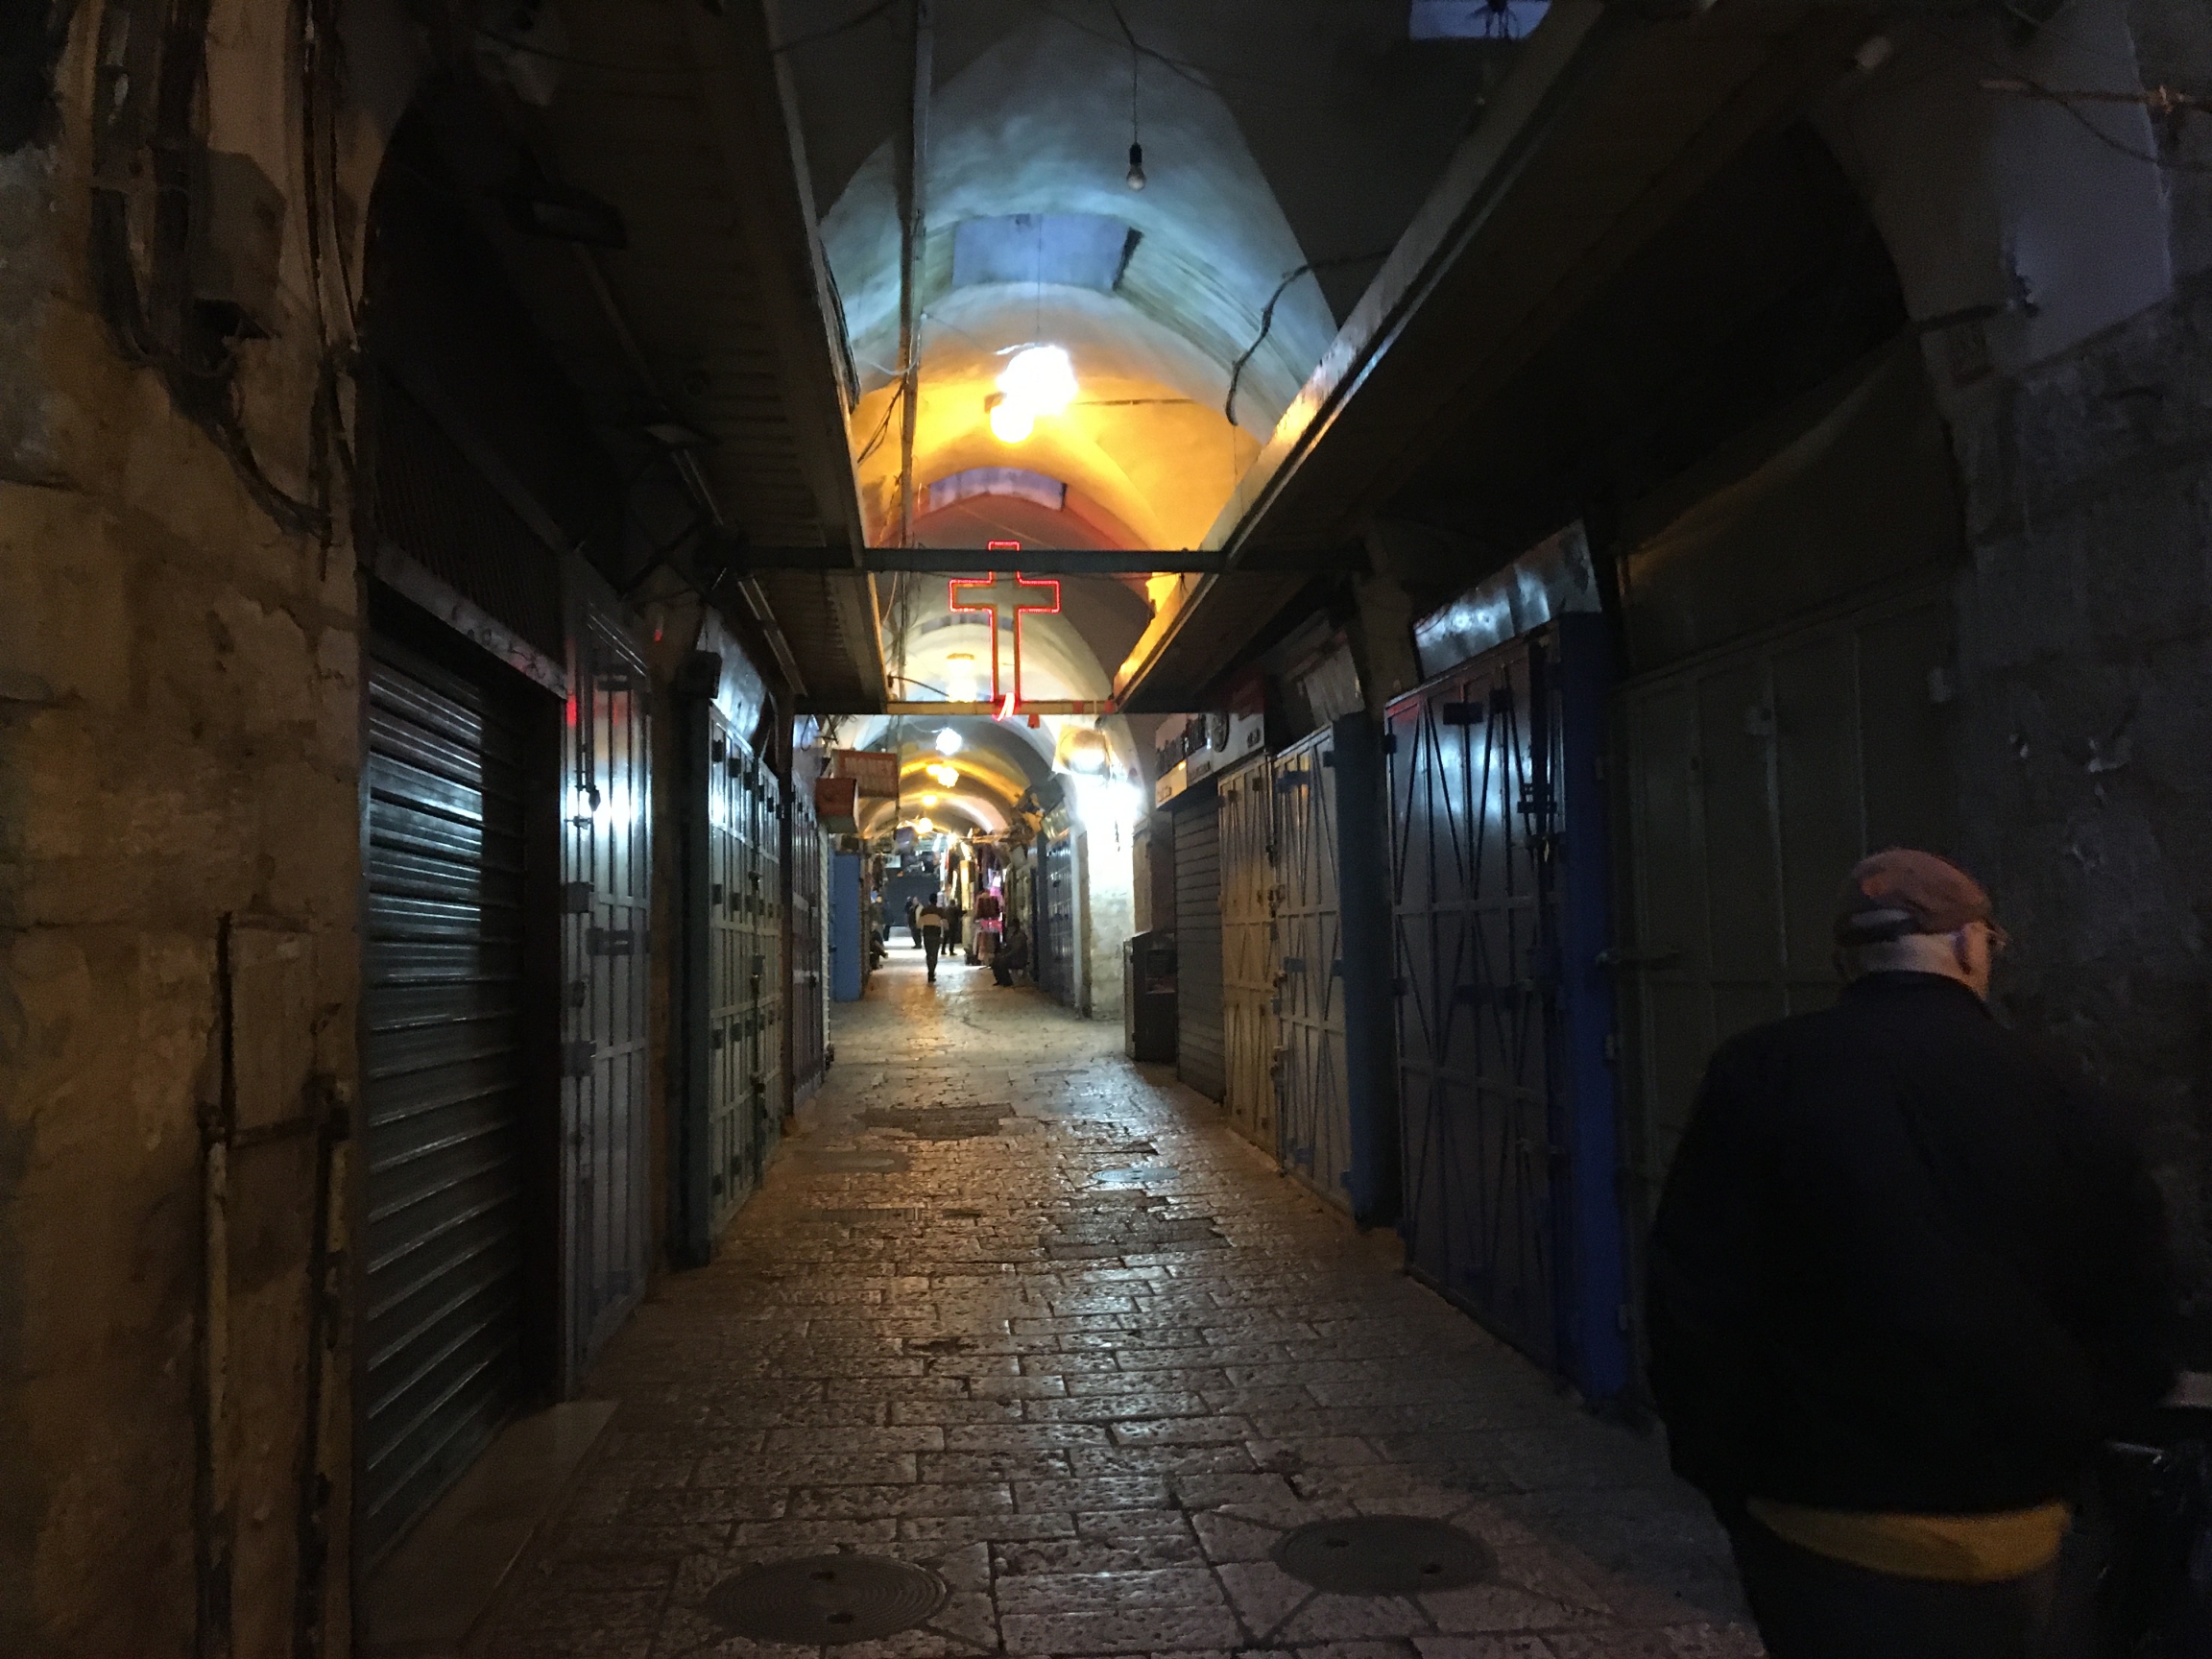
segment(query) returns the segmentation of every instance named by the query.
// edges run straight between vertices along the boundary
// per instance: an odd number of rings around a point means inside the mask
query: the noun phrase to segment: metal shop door
[[[1275,935],[1273,843],[1275,825],[1273,769],[1264,755],[1221,778],[1218,815],[1226,1108],[1232,1128],[1272,1155],[1277,1152],[1276,1095],[1277,1024],[1274,1009],[1278,974]]]
[[[1223,950],[1216,800],[1213,787],[1188,792],[1173,809],[1175,878],[1178,1010],[1178,1075],[1190,1089],[1218,1101],[1226,1092],[1223,1008]]]
[[[1282,1046],[1278,1078],[1279,1157],[1285,1170],[1364,1223],[1395,1218],[1398,1188],[1397,1108],[1390,1054],[1390,969],[1386,860],[1381,834],[1380,736],[1364,715],[1351,715],[1301,741],[1274,761],[1276,830],[1276,926],[1281,979],[1275,1005]]]
[[[782,831],[775,806],[776,780],[751,755],[715,704],[704,697],[685,703],[685,959],[676,1063],[685,1082],[676,1143],[677,1253],[686,1263],[703,1264],[731,1216],[757,1186],[763,1169],[782,1060],[773,972],[781,956],[781,899],[773,890]]]
[[[1056,1000],[1073,1007],[1077,994],[1075,955],[1076,945],[1077,874],[1071,819],[1065,805],[1053,807],[1046,816],[1042,827],[1041,895],[1039,899],[1043,926],[1039,939],[1039,985]]]
[[[865,993],[869,959],[870,928],[864,858],[859,854],[834,853],[828,857],[830,970],[833,999],[844,1002],[858,1001]]]
[[[1609,645],[1599,619],[1574,616],[1477,659],[1391,705],[1387,712],[1406,1233],[1410,1269],[1540,1363],[1571,1378],[1591,1399],[1618,1394],[1624,1383],[1623,1273],[1614,1097],[1606,1055],[1612,1014],[1605,966],[1607,841],[1598,781]]]
[[[568,912],[564,919],[565,1053],[563,1180],[564,1328],[561,1345],[563,1392],[574,1395],[593,1356],[642,1294],[650,1257],[647,1200],[649,922],[651,899],[651,790],[649,694],[645,666],[613,621],[587,607],[572,643],[563,863]]]
[[[1647,1220],[1712,1047],[1754,1023],[1826,1005],[1837,993],[1831,932],[1834,896],[1846,869],[1866,852],[1900,843],[1944,852],[1954,845],[1955,820],[1943,706],[1950,695],[1952,615],[1944,589],[1922,589],[1663,670],[1624,686],[1619,699],[1628,873],[1622,950],[1630,1174],[1637,1219]]]
[[[828,929],[824,839],[808,790],[795,790],[788,818],[788,937],[791,961],[789,1023],[790,1081],[793,1107],[805,1100],[822,1082],[827,1070]]]
[[[757,1186],[780,1135],[789,1097],[784,1068],[784,995],[783,794],[781,781],[766,761],[747,755],[739,781],[752,822],[742,897],[750,945],[737,966],[742,976],[740,990],[750,1027],[747,1071],[738,1109],[747,1121],[748,1180],[743,1192],[734,1194],[725,1215]]]
[[[363,781],[366,860],[363,996],[363,1107],[367,1147],[359,1520],[362,1559],[373,1560],[469,1465],[525,1390],[526,1089],[523,921],[525,748],[516,710],[483,685],[375,634],[366,641],[367,743]]]

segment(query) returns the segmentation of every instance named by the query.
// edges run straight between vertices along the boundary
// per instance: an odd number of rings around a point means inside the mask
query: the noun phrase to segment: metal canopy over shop
[[[1556,5],[1506,76],[1482,119],[1380,271],[1225,507],[1204,543],[1228,554],[1227,573],[1203,577],[1156,629],[1147,655],[1118,679],[1116,693],[1130,709],[1162,711],[1202,705],[1209,685],[1305,585],[1300,575],[1266,571],[1269,560],[1352,541],[1403,480],[1473,415],[1753,135],[1795,106],[1848,55],[1873,9],[1806,0],[1745,0],[1654,20],[1628,6]]]

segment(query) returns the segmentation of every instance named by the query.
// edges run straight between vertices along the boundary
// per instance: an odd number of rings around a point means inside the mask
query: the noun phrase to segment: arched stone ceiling
[[[974,546],[1011,519],[1015,540],[1063,546],[1196,547],[1375,267],[1360,260],[1391,246],[1479,108],[1490,52],[1468,42],[1409,42],[1407,0],[937,0],[918,295],[923,311],[914,476],[918,489],[976,469],[1019,467],[1067,486],[1069,509],[980,495],[916,523],[918,543]],[[786,7],[782,24],[823,228],[863,390],[851,432],[872,540],[894,540],[902,461],[896,392],[901,276],[896,171],[910,72],[906,6],[854,8],[847,30],[821,7]],[[1068,617],[1031,624],[1030,695],[1100,697],[1151,613],[1135,588],[1104,583],[1067,591]],[[989,431],[986,404],[1012,350],[1038,342],[1068,350],[1080,387],[1075,404],[1011,446]],[[885,644],[910,681],[936,684],[949,649],[941,597],[900,609],[906,634]],[[1148,182],[1140,192],[1125,183],[1133,96]],[[1134,759],[1131,733],[1109,721],[1118,755]],[[1235,421],[1223,410],[1236,371]]]

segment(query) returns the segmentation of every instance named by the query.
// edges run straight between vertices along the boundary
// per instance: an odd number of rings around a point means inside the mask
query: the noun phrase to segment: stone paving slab
[[[664,1278],[596,1367],[589,1392],[618,1405],[595,1458],[471,1646],[479,1659],[786,1659],[806,1650],[733,1637],[702,1610],[714,1583],[759,1560],[857,1550],[927,1564],[948,1581],[950,1599],[926,1625],[884,1640],[821,1649],[841,1659],[1170,1654],[1187,1659],[1759,1659],[1719,1531],[1699,1500],[1670,1478],[1656,1443],[1584,1414],[1517,1356],[1401,1273],[1395,1238],[1361,1235],[1227,1130],[1217,1108],[1118,1052],[1119,1033],[952,965],[934,988],[897,951],[862,1004],[837,1009],[837,1066],[708,1269]],[[1484,1540],[1499,1564],[1481,1584],[1409,1598],[1319,1595],[1282,1572],[1270,1555],[1286,1529],[1355,1513],[1446,1518]]]

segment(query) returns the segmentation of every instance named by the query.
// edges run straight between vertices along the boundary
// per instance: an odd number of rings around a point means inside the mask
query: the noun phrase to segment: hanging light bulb
[[[987,397],[985,404],[989,425],[995,437],[1009,445],[1022,444],[1033,433],[1035,415],[1026,405],[1015,401],[1002,392]]]
[[[963,741],[959,733],[952,728],[947,727],[940,730],[934,740],[934,746],[939,754],[949,757],[959,752],[963,745]]]
[[[939,796],[934,793],[926,793],[921,796],[921,803],[925,808],[935,808],[939,803]]]
[[[1147,182],[1142,163],[1142,148],[1140,142],[1132,142],[1128,154],[1129,166],[1126,175],[1127,187],[1133,191],[1142,191]]]
[[[1079,391],[1068,350],[1058,346],[1037,345],[1024,348],[1013,355],[997,382],[1008,403],[1022,406],[1033,418],[1040,415],[1060,416],[1073,399]]]

